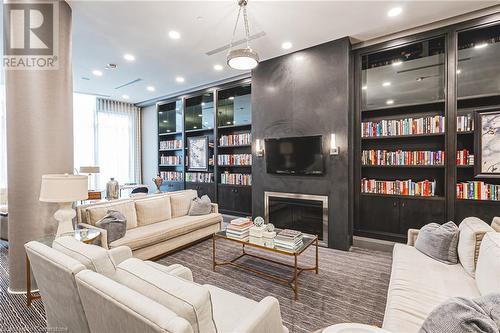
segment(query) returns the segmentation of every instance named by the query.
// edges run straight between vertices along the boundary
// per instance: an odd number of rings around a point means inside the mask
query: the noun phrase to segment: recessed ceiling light
[[[283,50],[284,49],[287,50],[291,48],[292,48],[292,43],[288,41],[284,42],[283,42],[281,46]]]
[[[402,61],[401,60],[397,60],[393,62],[392,65],[394,66],[398,66],[402,64]]]
[[[127,95],[122,95],[122,98],[124,99],[128,99],[131,98]]]
[[[181,83],[185,82],[185,81],[184,77],[179,76],[175,78],[176,82]]]
[[[125,60],[130,62],[135,61],[135,56],[131,54],[124,54],[123,57]]]
[[[232,96],[228,98],[230,99],[228,100],[234,100],[234,97]]]
[[[389,16],[390,17],[394,17],[400,15],[402,12],[402,8],[400,7],[395,7],[391,9],[387,12],[388,17]]]
[[[488,43],[481,43],[474,46],[475,49],[480,49],[484,48],[488,46]]]
[[[456,73],[459,74],[461,73],[461,69],[457,69]]]
[[[167,123],[168,121],[167,120],[163,120],[163,123]]]
[[[387,82],[383,82],[382,85],[384,87],[386,87],[391,86],[391,82],[389,81],[385,81]]]
[[[170,30],[168,34],[171,39],[180,39],[181,36],[180,33],[174,30]]]
[[[223,66],[219,64],[217,64],[213,66],[214,70],[219,71],[223,70]]]
[[[362,90],[367,90],[367,86],[365,84],[363,87],[362,85]]]
[[[385,104],[390,105],[394,104],[394,100],[390,99],[385,102],[387,103]]]
[[[93,75],[98,76],[102,76],[103,74],[103,72],[99,70],[93,70],[92,73]]]
[[[146,89],[151,92],[154,92],[155,91],[155,87],[153,86],[147,86],[147,88]]]

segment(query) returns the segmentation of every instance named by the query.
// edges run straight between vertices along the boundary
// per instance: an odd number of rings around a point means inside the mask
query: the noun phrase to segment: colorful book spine
[[[219,146],[231,146],[246,145],[250,145],[252,140],[251,137],[251,133],[243,133],[241,134],[224,135],[219,138]]]
[[[221,155],[218,155],[218,164],[221,165],[239,165],[237,166],[246,165],[251,166],[252,162],[252,155],[250,154],[229,154],[223,155],[225,154]]]
[[[445,155],[444,151],[405,151],[399,150],[395,151],[381,150],[364,150],[362,153],[362,164],[365,165],[402,166],[425,165],[444,165],[445,159]]]
[[[160,150],[180,149],[182,148],[182,140],[170,140],[168,141],[160,141],[159,146]]]
[[[456,156],[456,164],[459,165],[465,166],[466,165],[474,165],[474,155],[472,154],[470,154],[469,150],[465,149],[457,151]]]
[[[468,114],[464,116],[458,116],[457,119],[457,125],[456,123],[457,128],[457,132],[462,132],[473,131],[474,129],[474,119],[472,115],[473,114]]]
[[[160,176],[163,180],[164,181],[181,181],[183,180],[183,176],[182,172],[168,171],[160,171]]]
[[[376,137],[391,136],[412,135],[427,134],[444,133],[445,129],[445,117],[437,115],[433,116],[418,118],[408,118],[396,120],[384,120],[373,122],[362,122],[361,129],[362,137]]]
[[[470,181],[456,184],[456,194],[458,199],[479,200],[485,200],[500,201],[500,185],[488,184],[481,181]]]
[[[252,185],[252,175],[249,174],[233,173],[226,172],[221,174],[221,184],[240,185],[248,185],[248,186]]]
[[[431,181],[426,180],[415,182],[411,180],[395,180],[391,181],[370,179],[363,178],[361,181],[361,193],[395,195],[418,196],[423,196],[428,197],[435,196],[436,186],[436,180]]]
[[[207,183],[212,183],[214,180],[213,173],[192,172],[191,172],[186,172],[185,177],[186,182],[190,182]]]
[[[160,157],[160,164],[165,165],[182,165],[182,157],[180,156],[172,155],[174,156],[162,155]]]

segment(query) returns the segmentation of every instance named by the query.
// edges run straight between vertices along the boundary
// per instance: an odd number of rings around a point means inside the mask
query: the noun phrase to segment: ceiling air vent
[[[115,89],[120,89],[124,87],[132,85],[141,81],[143,80],[141,78],[137,78],[137,79],[130,81],[114,88]]]

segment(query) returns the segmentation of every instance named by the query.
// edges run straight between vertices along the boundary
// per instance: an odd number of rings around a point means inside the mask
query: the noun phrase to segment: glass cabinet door
[[[483,28],[465,31],[458,34],[458,53],[457,84],[458,98],[473,97],[482,97],[500,94],[500,25],[494,25]]]
[[[445,41],[444,36],[428,40],[362,56],[362,99],[362,110],[376,109],[385,107],[437,102],[443,101],[445,96]]]
[[[159,134],[181,132],[183,124],[182,117],[182,100],[175,101],[159,105],[158,110]]]
[[[251,124],[251,86],[249,83],[248,85],[240,86],[224,90],[218,91],[218,107],[217,111],[218,115],[218,127],[245,125]]]
[[[193,97],[186,99],[185,125],[185,129],[188,130],[211,129],[214,128],[214,108],[213,93],[211,92],[202,95]]]

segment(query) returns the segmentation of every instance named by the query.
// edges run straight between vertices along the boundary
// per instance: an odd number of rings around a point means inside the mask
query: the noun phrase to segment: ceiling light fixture
[[[248,21],[246,7],[249,0],[238,0],[239,9],[236,22],[234,27],[229,49],[227,56],[227,63],[231,68],[239,70],[250,70],[254,68],[258,65],[259,61],[259,57],[257,53],[250,48],[249,41],[249,37],[250,35]],[[246,36],[246,47],[238,49],[233,49],[233,44],[240,16],[243,10],[243,17]]]
[[[395,7],[391,9],[387,12],[388,17],[389,16],[390,17],[394,17],[400,15],[402,12],[402,8],[400,7]]]
[[[123,57],[126,61],[131,62],[135,61],[135,56],[131,54],[124,54]]]
[[[363,87],[362,85],[362,90],[367,90],[367,86],[365,84]]]
[[[456,73],[459,74],[461,74],[461,69],[457,69]]]
[[[127,100],[127,99],[131,98],[127,95],[122,95],[122,98]]]
[[[99,70],[93,70],[92,73],[93,75],[98,76],[102,76],[103,74],[103,72]]]
[[[176,82],[181,83],[185,82],[185,79],[183,77],[179,76],[175,78]]]
[[[383,82],[382,85],[384,87],[386,87],[391,86],[391,82],[389,81],[385,81],[387,82]]]
[[[389,105],[393,105],[394,104],[394,100],[390,99],[386,101],[386,104]]]
[[[146,89],[151,92],[154,92],[155,91],[155,87],[153,86],[148,86]]]
[[[168,34],[171,39],[180,39],[181,36],[179,32],[172,30],[168,32]]]
[[[293,46],[291,42],[287,41],[285,43],[284,41],[281,45],[282,49],[283,49],[287,50],[292,48],[292,46]]]
[[[475,49],[480,49],[484,48],[488,46],[488,43],[481,43],[474,46]]]
[[[222,71],[223,70],[223,66],[219,64],[217,64],[213,66],[214,70],[218,71]]]

